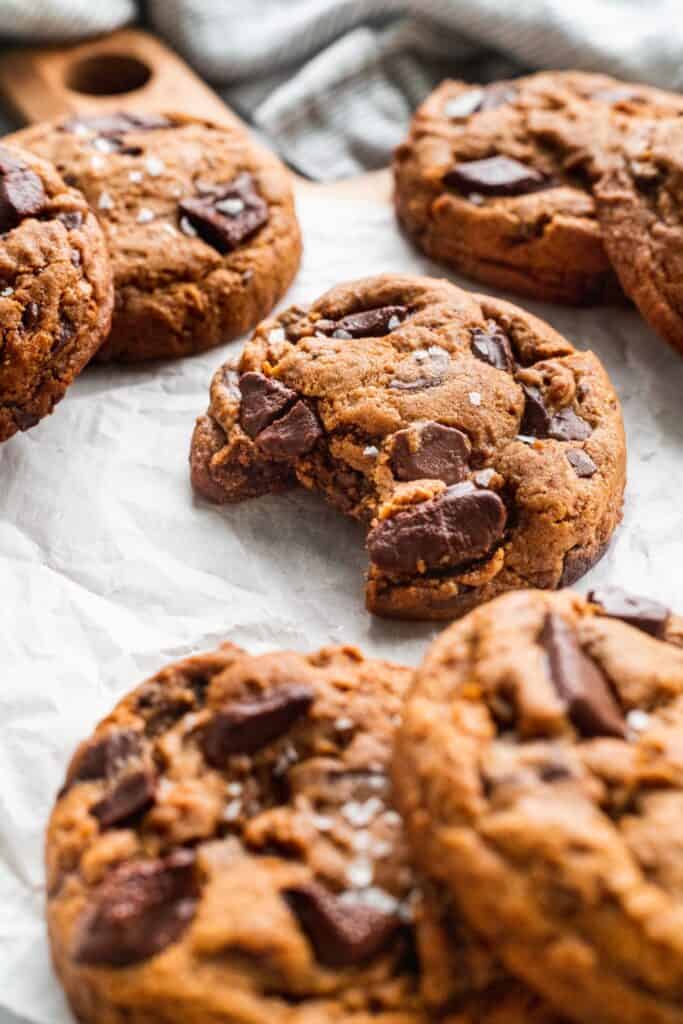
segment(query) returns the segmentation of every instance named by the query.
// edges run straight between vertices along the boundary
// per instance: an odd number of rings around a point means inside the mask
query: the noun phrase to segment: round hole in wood
[[[139,89],[151,79],[152,72],[148,65],[136,57],[114,54],[101,54],[83,58],[69,68],[66,75],[66,84],[69,89],[85,94],[99,96],[107,96],[129,93]]]

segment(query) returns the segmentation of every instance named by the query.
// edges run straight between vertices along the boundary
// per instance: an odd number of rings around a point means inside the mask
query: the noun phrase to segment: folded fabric
[[[406,126],[411,110],[442,76],[449,75],[483,80],[540,67],[573,67],[598,70],[675,89],[683,85],[683,25],[677,0],[573,0],[516,0],[511,4],[501,0],[149,0],[140,6],[151,27],[179,51],[301,172],[325,181],[384,165]],[[76,38],[113,29],[136,16],[134,0],[109,0],[101,5],[82,0],[4,0],[0,5],[0,37],[35,41]]]

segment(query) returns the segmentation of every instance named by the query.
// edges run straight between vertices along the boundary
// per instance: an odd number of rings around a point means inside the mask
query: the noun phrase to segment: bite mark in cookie
[[[367,598],[370,609],[381,614],[448,619],[504,590],[535,583],[556,588],[570,571],[584,571],[599,558],[620,515],[624,462],[623,428],[614,392],[594,355],[579,352],[547,326],[516,308],[487,297],[472,296],[445,282],[388,276],[338,286],[307,310],[295,308],[262,325],[246,347],[238,366],[221,367],[213,379],[209,412],[198,421],[191,452],[192,479],[197,490],[212,500],[236,501],[298,482],[323,494],[346,513],[367,524],[370,567]]]

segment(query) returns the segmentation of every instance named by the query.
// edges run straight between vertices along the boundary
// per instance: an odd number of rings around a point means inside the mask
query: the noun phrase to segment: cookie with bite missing
[[[124,112],[95,116],[78,115],[62,121],[32,126],[11,137],[20,145],[55,163],[67,181],[81,189],[103,227],[112,261],[117,296],[111,334],[97,357],[102,360],[134,361],[190,355],[238,337],[268,313],[289,287],[300,263],[301,242],[288,172],[274,156],[252,143],[244,131],[182,116]]]
[[[214,652],[170,665],[125,697],[75,753],[49,825],[47,847],[49,933],[56,969],[78,1020],[100,1024],[203,1024],[227,1020],[239,1024],[420,1024],[464,1022],[484,1005],[491,1014],[500,997],[517,1007],[539,1004],[464,927],[450,901],[431,888],[423,896],[411,864],[388,777],[393,738],[411,673],[405,668],[363,658],[354,647],[327,648],[310,655],[281,652],[254,657],[228,643]],[[546,1009],[542,1024],[560,1024]]]
[[[366,524],[369,559],[367,602],[370,611],[391,617],[451,619],[501,592],[523,586],[554,588],[576,581],[601,557],[621,516],[625,471],[625,444],[619,402],[601,364],[592,353],[579,351],[542,321],[498,299],[470,294],[442,280],[387,275],[337,286],[307,309],[293,308],[260,326],[236,363],[225,364],[214,376],[208,413],[197,421],[191,448],[191,475],[196,491],[215,502],[235,502],[301,484],[320,493],[343,512]]]
[[[415,676],[396,743],[393,772],[396,797],[417,863],[437,885],[446,886],[469,924],[514,973],[569,1018],[606,1024],[672,1024],[681,1020],[681,850],[683,846],[680,738],[683,712],[683,621],[658,602],[634,597],[612,588],[601,588],[586,600],[572,593],[521,592],[502,596],[446,630],[432,646]]]
[[[683,112],[682,96],[639,84],[622,82],[600,74],[552,71],[482,86],[446,80],[417,110],[407,140],[397,149],[393,165],[397,216],[408,234],[427,255],[472,278],[531,297],[572,304],[596,303],[620,298],[620,287],[611,265],[612,249],[604,244],[592,189],[613,136],[646,118],[678,118]]]
[[[73,381],[101,345],[109,329],[113,303],[112,275],[103,235],[81,194],[66,185],[53,166],[31,154],[3,143],[0,154],[0,442],[29,429],[52,412]]]

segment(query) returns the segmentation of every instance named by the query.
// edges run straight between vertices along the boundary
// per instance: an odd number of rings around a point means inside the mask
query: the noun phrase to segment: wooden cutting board
[[[13,112],[27,124],[75,113],[100,114],[128,108],[148,112],[173,111],[206,118],[220,123],[244,127],[244,123],[231,111],[214,91],[201,80],[183,60],[155,37],[141,30],[126,29],[101,38],[66,47],[15,50],[0,56],[0,93]],[[372,199],[389,202],[391,189],[389,169],[321,186],[292,173],[298,193],[321,194],[336,198]]]

